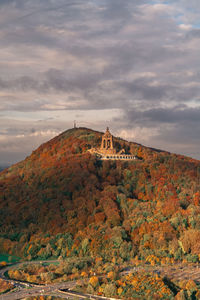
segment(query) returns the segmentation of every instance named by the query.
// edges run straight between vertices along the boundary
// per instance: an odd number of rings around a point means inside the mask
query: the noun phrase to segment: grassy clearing
[[[19,261],[21,259],[18,257],[4,254],[0,254],[0,263],[4,261],[8,263],[14,263]]]

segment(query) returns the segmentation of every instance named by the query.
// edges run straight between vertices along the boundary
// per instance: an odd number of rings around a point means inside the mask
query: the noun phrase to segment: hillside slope
[[[99,256],[108,261],[115,259],[122,262],[136,257],[152,263],[163,260],[179,260],[198,261],[200,250],[200,162],[186,157],[152,149],[114,137],[114,143],[118,150],[125,148],[127,152],[139,156],[142,160],[134,161],[99,161],[86,151],[92,147],[98,147],[101,140],[101,133],[86,128],[70,129],[42,145],[23,161],[0,173],[0,251],[30,258],[43,258],[76,255],[81,256],[88,255]]]

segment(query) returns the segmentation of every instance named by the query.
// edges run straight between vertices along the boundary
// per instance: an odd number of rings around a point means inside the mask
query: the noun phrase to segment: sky
[[[25,158],[42,143],[47,141],[58,134],[72,127],[75,119],[78,127],[86,127],[102,131],[108,126],[114,135],[148,146],[186,155],[200,159],[200,44],[200,0],[149,1],[137,0],[0,0],[0,164],[12,164]]]

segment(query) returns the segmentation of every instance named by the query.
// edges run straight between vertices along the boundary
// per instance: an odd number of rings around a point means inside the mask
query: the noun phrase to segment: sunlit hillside
[[[107,261],[116,260],[118,263],[135,259],[142,260],[152,264],[164,262],[184,260],[189,261],[199,261],[200,247],[200,188],[200,162],[186,157],[152,149],[134,143],[130,143],[119,138],[114,138],[114,145],[119,150],[124,148],[127,153],[136,155],[141,159],[133,161],[105,161],[97,160],[95,156],[90,154],[87,150],[100,145],[102,133],[83,128],[69,130],[42,145],[23,161],[0,173],[0,251],[30,259],[41,258],[79,256],[98,256]]]

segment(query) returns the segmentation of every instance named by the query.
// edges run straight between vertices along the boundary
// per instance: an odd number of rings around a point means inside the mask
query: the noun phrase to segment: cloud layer
[[[71,126],[74,117],[78,124],[103,130],[108,123],[114,133],[147,145],[200,158],[198,136],[200,124],[200,87],[199,83],[200,77],[199,49],[200,45],[200,25],[199,21],[200,5],[196,0],[156,1],[116,0],[76,1],[52,0],[40,1],[10,0],[4,1],[0,0],[0,58],[0,120],[1,124],[0,141],[0,162],[12,162],[21,159],[40,143]],[[23,152],[19,147],[24,142]],[[97,122],[94,113],[98,118]]]

